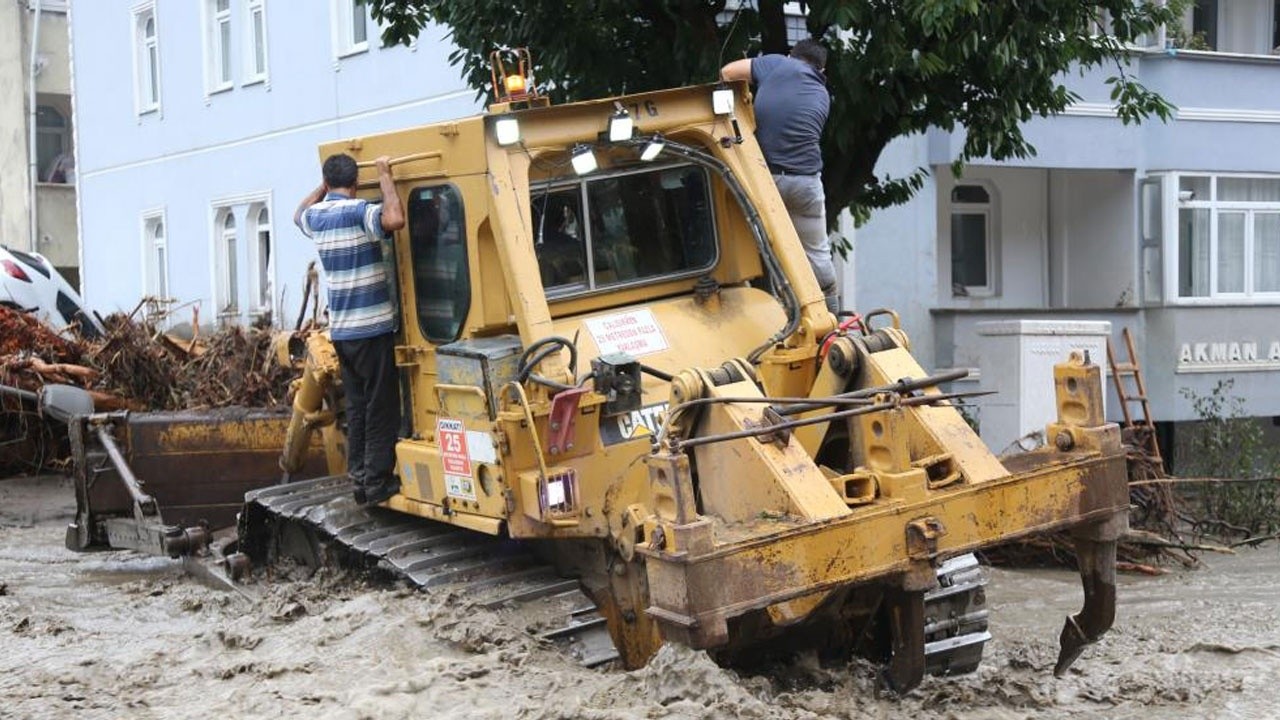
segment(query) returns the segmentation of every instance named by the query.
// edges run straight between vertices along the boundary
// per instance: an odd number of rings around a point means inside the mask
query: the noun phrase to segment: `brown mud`
[[[1051,676],[1063,616],[1079,608],[1079,582],[1067,572],[994,570],[988,591],[994,637],[980,671],[962,678],[930,678],[904,698],[877,693],[874,667],[860,663],[826,668],[807,658],[755,677],[719,668],[701,653],[666,646],[647,668],[633,672],[586,670],[531,638],[507,617],[470,607],[459,596],[371,586],[336,573],[298,582],[280,574],[264,584],[261,601],[207,589],[183,574],[177,562],[124,552],[77,555],[62,548],[62,532],[74,509],[71,487],[59,478],[0,480],[0,717],[155,718],[220,717],[395,718],[1087,718],[1266,718],[1280,716],[1280,549],[1273,545],[1228,557],[1211,556],[1206,568],[1158,577],[1122,577],[1117,627],[1061,680]]]

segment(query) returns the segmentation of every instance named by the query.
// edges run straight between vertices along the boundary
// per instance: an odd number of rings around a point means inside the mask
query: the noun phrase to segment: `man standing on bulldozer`
[[[348,475],[355,485],[355,499],[362,504],[380,503],[398,492],[400,483],[395,475],[395,443],[400,421],[399,388],[393,353],[398,320],[383,250],[383,239],[405,226],[405,215],[391,176],[388,157],[376,159],[382,203],[373,203],[354,197],[359,169],[352,156],[337,153],[324,160],[322,183],[300,203],[293,219],[304,234],[315,241],[327,282],[330,336],[338,357],[346,403]]]
[[[733,61],[721,68],[721,78],[726,81],[749,80],[756,88],[754,104],[757,127],[756,137],[830,310],[834,313],[839,311],[836,276],[826,222],[820,141],[829,112],[830,98],[823,76],[828,52],[817,40],[809,38],[797,42],[788,55],[770,54]]]

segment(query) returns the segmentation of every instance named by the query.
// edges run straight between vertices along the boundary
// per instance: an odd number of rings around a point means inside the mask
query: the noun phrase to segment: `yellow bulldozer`
[[[908,337],[890,310],[846,319],[830,314],[755,139],[751,97],[746,85],[708,85],[552,106],[518,74],[503,72],[487,114],[328,143],[318,155],[346,152],[360,161],[359,194],[377,198],[374,157],[389,156],[408,224],[389,241],[401,318],[396,351],[405,421],[396,450],[399,492],[379,507],[356,506],[345,470],[341,389],[334,348],[323,329],[294,335],[281,345],[281,359],[297,366],[292,417],[273,420],[287,482],[267,477],[239,506],[237,531],[222,542],[198,509],[159,520],[165,496],[207,486],[191,467],[181,481],[128,472],[130,423],[86,425],[78,434],[113,446],[119,463],[78,469],[79,518],[67,535],[71,547],[137,547],[174,555],[211,552],[235,575],[282,554],[314,553],[322,544],[425,587],[445,583],[504,588],[500,601],[581,589],[590,600],[550,636],[592,626],[606,636],[579,650],[588,665],[617,657],[626,668],[643,665],[664,641],[682,643],[733,663],[808,646],[830,654],[859,653],[883,662],[892,687],[913,688],[927,672],[961,672],[975,668],[988,635],[983,576],[971,552],[1036,533],[1069,530],[1076,541],[1085,606],[1062,628],[1059,674],[1111,626],[1115,608],[1115,543],[1127,524],[1128,490],[1118,428],[1103,420],[1100,369],[1083,357],[1064,358],[1054,373],[1058,418],[1046,428],[1049,447],[1001,461],[965,422],[948,387],[964,373],[929,374],[912,358]],[[261,436],[223,426],[202,436],[204,443],[261,449]],[[151,439],[149,452],[191,436],[172,432]]]

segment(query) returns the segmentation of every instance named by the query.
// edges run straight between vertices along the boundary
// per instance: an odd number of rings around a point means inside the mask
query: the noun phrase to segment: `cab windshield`
[[[691,164],[648,166],[537,184],[531,187],[532,231],[543,285],[551,298],[700,274],[712,267],[718,258],[707,171]]]

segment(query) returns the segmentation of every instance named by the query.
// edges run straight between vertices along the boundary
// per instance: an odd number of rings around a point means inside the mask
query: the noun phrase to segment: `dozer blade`
[[[203,411],[101,414],[77,417],[68,422],[77,505],[76,521],[68,528],[67,546],[74,551],[125,547],[156,554],[185,554],[198,548],[180,548],[164,541],[165,535],[200,527],[207,531],[234,526],[246,492],[279,482],[278,460],[289,418],[287,412],[256,409],[229,408]],[[327,469],[318,439],[310,448],[301,477],[316,477]]]

